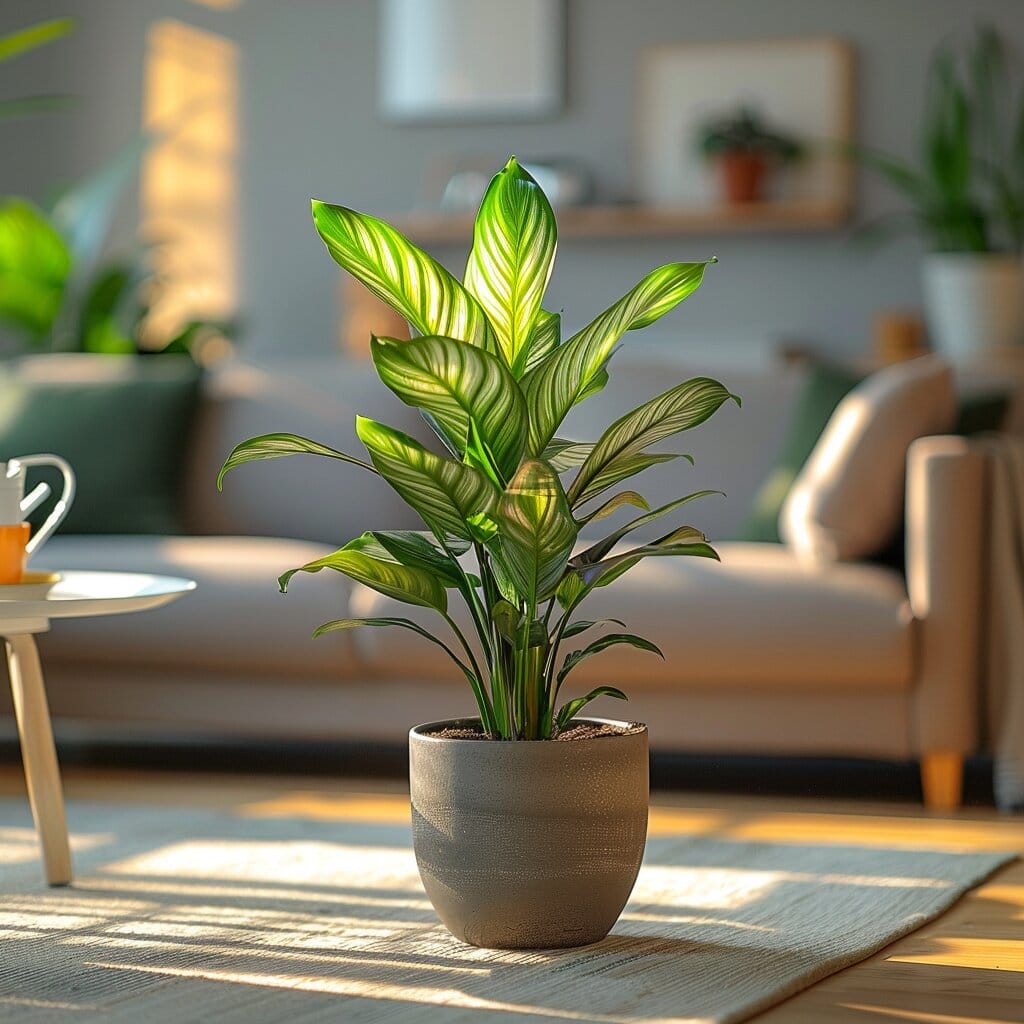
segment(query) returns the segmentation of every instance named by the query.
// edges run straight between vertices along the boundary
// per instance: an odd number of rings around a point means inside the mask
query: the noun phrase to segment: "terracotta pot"
[[[769,166],[767,158],[762,154],[743,151],[721,153],[718,159],[718,165],[725,196],[730,203],[751,203],[760,201]]]
[[[574,947],[600,941],[615,924],[634,886],[645,847],[649,792],[647,728],[641,725],[619,735],[568,741],[495,741],[439,738],[431,735],[447,727],[479,728],[478,720],[458,720],[419,726],[410,732],[410,772],[414,849],[425,890],[443,923],[458,939],[479,947],[516,949]]]

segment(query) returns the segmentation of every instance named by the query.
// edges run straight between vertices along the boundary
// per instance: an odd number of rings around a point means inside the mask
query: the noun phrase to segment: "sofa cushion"
[[[782,539],[779,533],[779,518],[782,507],[789,492],[839,403],[863,377],[850,369],[826,363],[814,363],[795,403],[784,442],[776,463],[755,494],[750,513],[743,529],[742,540],[779,543]]]
[[[906,455],[910,443],[921,436],[944,433],[953,426],[957,414],[951,367],[938,357],[928,356],[885,368],[860,383],[840,403],[782,505],[780,535],[800,558],[812,564],[854,560],[872,555],[882,549],[898,529],[903,514]]]
[[[701,558],[653,558],[643,561],[611,586],[595,591],[581,607],[579,617],[590,619],[613,616],[661,646],[665,660],[624,647],[611,648],[581,664],[570,678],[573,690],[580,684],[611,683],[625,688],[650,686],[810,688],[824,692],[838,688],[898,688],[908,686],[912,672],[912,624],[904,585],[897,572],[877,566],[839,564],[820,569],[808,568],[781,544],[727,543],[720,545],[721,564]],[[408,678],[449,677],[456,671],[443,652],[405,629],[366,629],[353,632],[358,655],[377,672]],[[353,616],[407,616],[437,631],[445,628],[437,617],[357,586],[352,593]],[[564,651],[584,646],[589,634],[566,643]]]
[[[283,571],[329,553],[329,548],[306,542],[261,538],[187,537],[92,537],[56,536],[33,563],[33,568],[114,570],[162,573],[196,579],[199,588],[168,606],[146,613],[55,622],[40,644],[44,659],[226,670],[257,675],[342,677],[355,671],[351,641],[345,634],[332,634],[313,641],[311,631],[323,621],[345,615],[350,591],[347,579],[334,571],[301,576],[284,596],[279,593],[275,578]]]
[[[138,357],[71,353],[20,358],[0,370],[0,459],[49,451],[65,458],[77,473],[76,497],[59,532],[71,534],[165,534],[182,532],[179,502],[182,470],[200,390],[200,372],[191,359],[182,356]],[[44,479],[59,494],[59,473],[46,467],[29,470],[29,487]]]

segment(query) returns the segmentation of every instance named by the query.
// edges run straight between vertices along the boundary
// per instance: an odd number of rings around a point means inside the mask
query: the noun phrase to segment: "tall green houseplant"
[[[365,460],[293,434],[267,434],[238,444],[224,464],[217,485],[232,468],[251,461],[307,452],[336,459],[383,477],[421,517],[429,532],[371,530],[329,555],[283,574],[282,591],[296,572],[337,571],[401,602],[434,610],[452,634],[449,640],[404,617],[344,619],[324,623],[314,635],[360,627],[405,627],[444,649],[473,691],[483,729],[494,739],[551,739],[596,696],[626,697],[609,685],[562,702],[561,687],[577,664],[616,644],[660,654],[655,644],[629,632],[609,632],[566,653],[567,642],[602,624],[576,617],[585,597],[650,557],[717,557],[701,531],[678,525],[654,540],[628,547],[628,535],[711,491],[695,492],[653,510],[637,491],[617,487],[652,466],[685,456],[650,451],[658,442],[701,424],[732,396],[722,384],[702,376],[676,385],[617,420],[593,443],[574,443],[557,434],[571,408],[604,388],[613,349],[626,332],[643,328],[671,310],[699,286],[708,262],[668,264],[653,271],[582,330],[563,342],[559,315],[541,306],[556,254],[556,223],[550,205],[532,177],[512,158],[490,183],[476,219],[473,244],[462,283],[385,222],[343,207],[313,201],[313,222],[334,260],[409,321],[413,340],[373,337],[370,350],[379,377],[402,401],[420,410],[439,440],[435,451],[385,424],[359,416],[355,428],[368,454]],[[578,544],[581,531],[628,504],[643,513],[589,547]],[[468,610],[469,635],[448,611],[450,592],[458,594]]]

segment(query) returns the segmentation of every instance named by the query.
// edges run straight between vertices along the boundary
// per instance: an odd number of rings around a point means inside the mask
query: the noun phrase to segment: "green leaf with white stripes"
[[[441,335],[494,351],[496,343],[486,316],[479,304],[447,270],[384,221],[350,209],[312,200],[312,215],[317,231],[335,261],[408,321],[414,332],[424,335]]]
[[[572,502],[574,509],[587,502],[614,485],[651,467],[681,458],[693,463],[693,457],[687,454],[657,453],[641,453],[621,457],[597,474],[580,497],[575,498]]]
[[[448,534],[474,541],[474,535],[466,522],[478,513],[491,511],[497,503],[498,491],[483,473],[474,467],[433,453],[409,436],[393,428],[364,417],[356,417],[356,431],[380,474],[419,515],[439,539]]]
[[[719,382],[706,378],[694,378],[662,393],[619,419],[606,430],[580,469],[568,492],[570,503],[574,505],[587,500],[611,484],[607,480],[614,477],[616,482],[624,477],[616,475],[617,469],[629,465],[650,446],[675,434],[698,425],[706,420],[727,400],[735,397]]]
[[[622,540],[630,533],[655,521],[662,516],[685,504],[703,497],[723,493],[716,490],[702,490],[672,501],[634,519],[603,539],[572,558],[570,565],[581,567],[598,562],[603,558]],[[702,534],[699,539],[704,539]]]
[[[530,604],[549,596],[562,577],[578,532],[557,474],[545,463],[538,460],[529,460],[524,463],[500,499],[495,516],[499,533],[489,548],[507,573],[521,598]]]
[[[218,490],[222,490],[224,477],[231,470],[245,463],[276,458],[298,454],[311,454],[323,456],[347,462],[376,473],[374,467],[363,461],[301,436],[289,433],[272,433],[254,437],[236,445],[223,464],[218,474],[217,483]]]
[[[718,554],[707,542],[702,532],[691,526],[683,526],[648,544],[579,568],[574,565],[575,572],[580,576],[587,592],[596,587],[607,586],[641,561],[648,557],[702,557],[720,560]]]
[[[529,410],[530,422],[529,453],[540,455],[573,405],[599,390],[607,379],[605,365],[615,345],[625,332],[647,326],[675,307],[700,285],[707,262],[669,264],[653,271],[584,329],[564,344],[549,358],[523,378],[523,388]]]
[[[594,447],[593,443],[574,442],[570,440],[554,437],[548,444],[540,457],[550,464],[555,471],[560,473],[572,468],[580,467]]]
[[[511,156],[505,167],[494,176],[483,198],[475,222],[473,247],[468,259],[464,281],[466,287],[476,298],[484,310],[495,334],[499,351],[515,377],[521,376],[527,364],[534,327],[553,266],[557,236],[555,219],[548,200],[531,175]]]
[[[513,475],[519,464],[525,445],[528,428],[525,405],[517,383],[498,357],[450,338],[431,336],[406,341],[384,338],[371,339],[371,354],[380,379],[404,402],[429,413],[441,426],[460,454],[469,452],[483,469],[492,463],[503,483]]]
[[[611,515],[628,504],[649,512],[650,506],[646,499],[636,491],[627,490],[617,493],[591,512],[581,517],[578,521],[581,526],[593,522]]]
[[[281,592],[286,592],[291,579],[297,572],[316,573],[326,568],[334,570],[383,594],[408,604],[432,608],[443,613],[447,611],[447,597],[445,589],[432,572],[374,558],[359,548],[359,539],[348,545],[326,556],[284,573],[279,579]]]
[[[561,315],[541,309],[538,313],[529,347],[529,351],[526,360],[525,369],[527,373],[546,360],[558,347],[561,341]]]

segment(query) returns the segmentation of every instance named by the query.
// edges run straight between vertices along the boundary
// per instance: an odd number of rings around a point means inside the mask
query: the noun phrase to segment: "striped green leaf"
[[[607,586],[641,561],[648,557],[704,557],[719,560],[717,552],[707,543],[703,533],[691,526],[684,526],[659,539],[621,554],[612,556],[577,570],[588,592],[595,587]]]
[[[646,499],[636,491],[627,490],[618,493],[603,503],[593,511],[577,520],[581,525],[588,524],[611,515],[626,505],[631,505],[649,512],[650,506]]]
[[[284,573],[279,579],[281,592],[286,592],[291,579],[297,572],[316,573],[326,568],[334,570],[383,594],[408,604],[432,608],[443,613],[447,612],[447,597],[445,589],[433,574],[428,571],[374,558],[358,548],[358,538],[354,547],[348,545],[326,556]]]
[[[374,467],[363,461],[301,436],[289,433],[272,433],[254,437],[236,445],[220,469],[217,480],[218,490],[222,489],[225,475],[231,470],[245,463],[299,454],[311,454],[323,456],[347,462],[376,473]]]
[[[607,380],[605,365],[616,343],[625,332],[647,326],[675,307],[699,286],[707,263],[677,263],[664,266],[650,273],[630,291],[522,379],[530,416],[529,452],[535,456],[542,452],[573,405],[599,390]]]
[[[446,269],[385,222],[350,209],[312,200],[312,215],[318,233],[335,261],[408,321],[415,332],[424,335],[442,335],[495,351],[496,344],[485,314],[478,303]]]
[[[722,384],[708,378],[694,378],[662,393],[619,419],[606,430],[580,469],[569,490],[570,504],[584,502],[610,485],[607,480],[614,477],[616,483],[623,478],[617,471],[628,466],[650,446],[666,438],[704,422],[729,398],[734,398]]]
[[[565,658],[556,680],[560,684],[571,671],[583,661],[613,646],[626,645],[655,654],[664,660],[664,656],[660,648],[649,640],[631,633],[610,633],[602,636],[592,642],[583,649],[570,652]]]
[[[586,503],[607,489],[624,480],[634,476],[652,466],[683,458],[693,464],[693,457],[687,454],[659,453],[639,453],[621,457],[597,474],[585,491],[571,503],[574,508]]]
[[[584,696],[567,702],[558,712],[556,716],[556,724],[558,732],[565,729],[574,717],[589,703],[596,698],[602,696],[609,696],[614,698],[628,701],[628,697],[620,689],[609,686],[601,686],[592,690]]]
[[[677,508],[694,500],[714,494],[723,494],[715,490],[702,490],[675,500],[648,512],[644,515],[636,518],[603,539],[572,558],[570,564],[575,567],[581,567],[598,562],[603,558],[622,540],[630,533],[654,521]]]
[[[538,314],[530,343],[525,365],[525,372],[529,372],[546,360],[559,346],[561,339],[561,315],[541,309]]]
[[[580,467],[594,447],[593,443],[587,443],[575,442],[556,437],[551,440],[542,453],[541,458],[550,464],[555,471],[560,473],[572,468]]]
[[[381,380],[405,403],[430,413],[460,454],[470,453],[476,463],[486,470],[492,463],[503,483],[513,475],[519,464],[526,443],[527,427],[525,404],[516,382],[499,359],[482,350],[449,338],[431,336],[406,341],[384,338],[371,339],[371,354]]]
[[[371,531],[362,536],[371,541],[379,551],[365,548],[370,553],[385,560],[394,560],[404,565],[432,572],[446,588],[462,588],[465,578],[458,565],[448,554],[433,544],[424,533],[405,529],[404,531]]]
[[[543,599],[555,589],[564,572],[578,532],[557,474],[546,464],[538,460],[529,460],[524,463],[500,499],[495,516],[499,534],[490,549],[513,583],[520,598],[531,604]]]
[[[485,475],[474,467],[433,453],[406,434],[367,418],[356,417],[356,431],[380,474],[419,515],[439,539],[448,534],[474,541],[474,535],[466,520],[478,513],[492,510],[497,502],[498,492]]]
[[[553,266],[557,236],[554,216],[547,199],[535,181],[511,156],[505,167],[494,176],[483,198],[475,221],[473,246],[466,266],[465,285],[482,306],[495,333],[498,349],[515,377],[521,376],[527,364],[534,327]]]

